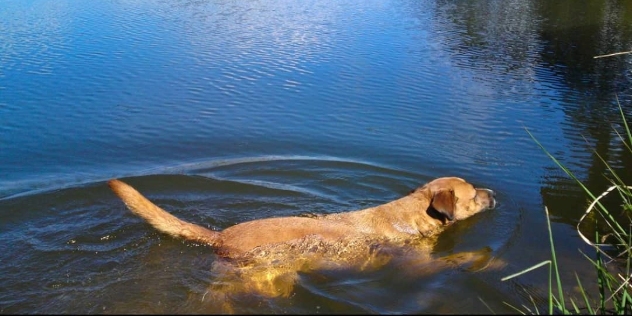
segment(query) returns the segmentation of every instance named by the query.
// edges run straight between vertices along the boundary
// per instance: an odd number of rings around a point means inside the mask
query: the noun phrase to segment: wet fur
[[[251,292],[270,297],[290,295],[299,272],[319,270],[339,270],[372,271],[387,264],[404,265],[403,273],[421,274],[434,273],[443,269],[470,263],[489,261],[491,253],[487,250],[461,253],[438,259],[432,258],[431,253],[437,234],[455,221],[464,219],[485,210],[494,208],[496,204],[493,191],[474,187],[461,178],[448,177],[436,179],[414,190],[402,198],[377,206],[360,210],[312,217],[279,217],[260,219],[238,224],[219,231],[214,231],[179,219],[154,204],[133,188],[120,180],[112,179],[107,183],[132,212],[144,219],[157,230],[174,237],[209,245],[224,259],[216,262],[214,269],[225,271],[225,282],[220,282],[209,290],[210,295],[220,301],[226,301],[226,294]]]

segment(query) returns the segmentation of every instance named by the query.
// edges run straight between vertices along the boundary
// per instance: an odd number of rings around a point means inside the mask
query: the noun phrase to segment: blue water
[[[293,300],[244,300],[241,313],[295,312],[454,313],[507,311],[503,301],[521,302],[520,285],[541,286],[547,281],[544,273],[518,284],[499,282],[501,277],[549,258],[543,208],[551,208],[562,253],[570,270],[593,271],[576,250],[583,247],[574,230],[585,197],[530,137],[528,131],[583,179],[591,179],[593,148],[616,157],[621,148],[609,123],[618,125],[617,96],[626,110],[630,103],[630,56],[593,60],[594,55],[626,50],[632,31],[624,21],[627,4],[609,4],[598,23],[588,17],[566,18],[565,11],[541,1],[410,1],[406,0],[326,1],[87,1],[1,0],[0,5],[0,241],[0,313],[84,312],[95,313],[139,312],[190,313],[208,311],[199,298],[214,277],[207,270],[214,258],[209,251],[163,237],[126,211],[106,187],[107,179],[125,177],[182,217],[220,229],[245,220],[273,216],[336,212],[371,206],[388,201],[435,177],[456,175],[499,192],[500,208],[451,230],[439,242],[437,254],[491,247],[495,255],[510,263],[506,270],[487,274],[454,271],[400,287],[390,282],[392,276],[349,277],[349,284],[325,284],[305,279]],[[592,36],[609,27],[619,36],[614,39]],[[594,4],[573,4],[575,11],[589,10]],[[596,179],[595,190],[603,190],[605,184]],[[458,305],[450,297],[463,297]]]

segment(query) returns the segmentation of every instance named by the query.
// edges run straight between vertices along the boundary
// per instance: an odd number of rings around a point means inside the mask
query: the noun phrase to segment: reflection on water
[[[591,190],[604,190],[610,182],[602,175],[608,173],[607,168],[595,154],[591,153],[593,149],[625,179],[632,180],[626,167],[629,151],[624,148],[615,131],[623,133],[622,122],[617,105],[617,97],[628,115],[632,114],[626,106],[632,101],[632,59],[628,57],[595,59],[594,56],[615,52],[629,51],[632,40],[632,6],[629,2],[591,3],[579,6],[566,1],[477,1],[456,5],[451,1],[442,1],[441,20],[456,30],[449,35],[460,34],[445,41],[455,63],[476,73],[492,74],[504,80],[489,82],[487,75],[471,76],[474,80],[480,78],[488,83],[494,93],[511,95],[512,99],[523,99],[533,106],[541,106],[542,115],[564,115],[559,123],[568,144],[557,149],[555,136],[536,130],[542,126],[524,126],[533,130],[541,142],[582,179]],[[585,208],[583,192],[556,167],[550,167],[544,179],[545,185],[542,189],[543,199],[557,220],[569,223],[575,223]],[[534,94],[550,94],[550,98],[533,99]]]
[[[84,311],[95,313],[140,312],[205,312],[200,297],[216,277],[208,268],[215,259],[205,247],[196,247],[159,235],[123,210],[103,183],[114,177],[131,177],[157,201],[185,219],[217,229],[254,218],[351,210],[383,203],[434,177],[456,175],[499,192],[500,208],[451,228],[435,245],[438,256],[488,247],[508,264],[506,271],[473,273],[459,270],[395,284],[397,269],[386,269],[370,276],[307,275],[288,300],[244,299],[242,313],[280,312],[469,313],[507,310],[502,301],[523,301],[523,286],[540,295],[547,276],[535,273],[513,282],[499,282],[499,278],[548,258],[543,206],[551,211],[561,264],[569,271],[567,284],[575,284],[573,270],[587,276],[592,269],[576,251],[584,247],[573,228],[587,204],[585,194],[534,144],[525,127],[595,192],[606,190],[608,173],[599,156],[609,162],[624,180],[632,180],[629,153],[613,130],[622,131],[616,98],[630,118],[632,59],[630,55],[596,59],[592,56],[628,50],[632,39],[632,2],[403,0],[335,1],[198,1],[182,0],[90,1],[8,0],[0,6],[0,230],[1,289],[0,313]]]

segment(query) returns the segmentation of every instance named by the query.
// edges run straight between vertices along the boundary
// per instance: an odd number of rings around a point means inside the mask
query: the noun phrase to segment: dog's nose
[[[497,204],[496,198],[496,192],[490,189],[485,189],[487,190],[489,195],[490,195],[490,199],[489,208],[491,209],[495,208]]]
[[[487,191],[488,195],[492,197],[496,197],[496,195],[495,191],[492,191],[494,190],[483,188],[485,189],[480,189],[486,191]]]

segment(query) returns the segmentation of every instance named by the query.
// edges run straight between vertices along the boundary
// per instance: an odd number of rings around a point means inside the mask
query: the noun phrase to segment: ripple
[[[0,201],[0,210],[22,208],[21,215],[0,214],[4,223],[11,222],[19,224],[0,236],[4,242],[21,234],[29,237],[12,246],[20,253],[27,254],[32,265],[29,270],[45,271],[42,275],[48,280],[43,287],[50,293],[47,300],[55,306],[69,298],[82,298],[96,290],[100,296],[87,301],[104,300],[112,310],[120,310],[127,302],[120,294],[143,289],[153,296],[164,290],[204,294],[204,285],[213,280],[208,274],[196,275],[193,270],[207,268],[213,260],[212,250],[204,247],[198,249],[159,234],[141,220],[129,213],[102,181],[90,184]],[[376,205],[403,195],[430,177],[371,162],[327,156],[267,155],[202,161],[151,170],[142,175],[127,176],[123,179],[178,217],[215,229],[221,229],[237,223],[256,218],[346,211]],[[344,284],[312,282],[305,279],[299,283],[298,300],[317,300],[326,306],[323,311],[338,305],[345,310],[385,312],[394,307],[380,303],[368,304],[357,295],[379,297],[387,290],[390,278],[384,272],[360,276],[346,275]],[[511,212],[512,206],[503,201],[499,209],[480,219],[454,226],[449,238],[461,249],[482,244],[492,245],[497,252],[504,246],[515,221]],[[25,271],[17,273],[17,265],[3,267],[1,273],[12,273],[12,288],[28,287],[39,280]],[[454,244],[442,242],[438,251],[452,252]],[[204,306],[189,302],[186,310],[196,310]],[[190,260],[204,254],[209,257],[191,265]],[[419,307],[414,304],[408,307],[398,305],[397,310],[414,310]],[[30,294],[21,291],[23,295],[32,296],[43,295],[38,290]],[[177,294],[162,298],[169,301],[176,300]],[[440,276],[435,281],[442,285],[447,280]],[[20,226],[35,218],[26,230]],[[424,289],[416,289],[414,293],[422,293]],[[475,224],[484,220],[486,225]],[[505,199],[501,192],[499,199]],[[301,294],[301,287],[307,291]]]

